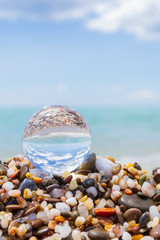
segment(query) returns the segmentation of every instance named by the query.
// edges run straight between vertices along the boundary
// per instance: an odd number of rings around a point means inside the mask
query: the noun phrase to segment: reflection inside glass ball
[[[55,175],[60,175],[64,170],[72,171],[78,168],[88,157],[91,145],[91,137],[89,128],[86,122],[82,116],[78,113],[71,109],[63,106],[48,106],[43,108],[32,116],[26,125],[24,130],[23,141],[23,147],[28,159],[32,162],[34,166]]]

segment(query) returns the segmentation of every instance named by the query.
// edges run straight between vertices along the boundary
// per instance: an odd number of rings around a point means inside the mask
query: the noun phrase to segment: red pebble
[[[98,208],[100,209],[95,209],[94,211],[97,215],[104,216],[108,216],[115,215],[116,214],[116,210],[113,208]]]

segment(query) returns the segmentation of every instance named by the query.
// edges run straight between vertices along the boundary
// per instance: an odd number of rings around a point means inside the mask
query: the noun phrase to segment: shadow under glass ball
[[[84,119],[80,114],[69,108],[62,106],[48,106],[43,108],[32,116],[26,125],[23,136],[23,147],[28,159],[32,162],[34,166],[55,175],[60,175],[64,170],[72,171],[78,168],[88,157],[91,145],[91,136],[89,128],[86,121]]]

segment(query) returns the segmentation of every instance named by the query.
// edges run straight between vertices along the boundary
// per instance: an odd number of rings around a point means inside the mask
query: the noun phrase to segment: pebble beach
[[[111,156],[99,157],[95,153],[91,153],[87,161],[78,169],[72,173],[64,171],[61,176],[53,176],[34,167],[25,156],[21,155],[6,159],[3,163],[0,163],[0,240],[39,240],[43,239],[48,240],[110,240],[108,239],[116,240],[120,239],[125,240],[156,240],[160,239],[160,168],[155,168],[149,174],[145,168],[136,162],[128,162],[124,164],[117,161]]]

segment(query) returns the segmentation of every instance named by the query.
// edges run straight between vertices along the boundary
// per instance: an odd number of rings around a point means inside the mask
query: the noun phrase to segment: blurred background
[[[22,0],[0,0],[0,157],[3,161],[7,157],[23,152],[22,145],[22,138],[24,126],[32,114],[40,108],[46,105],[66,105],[73,108],[85,117],[90,127],[92,135],[92,150],[101,156],[110,155],[115,157],[117,161],[138,161],[148,168],[158,166],[160,161],[160,72],[159,68],[160,58],[160,2],[156,0],[114,0],[110,1],[106,0]]]

